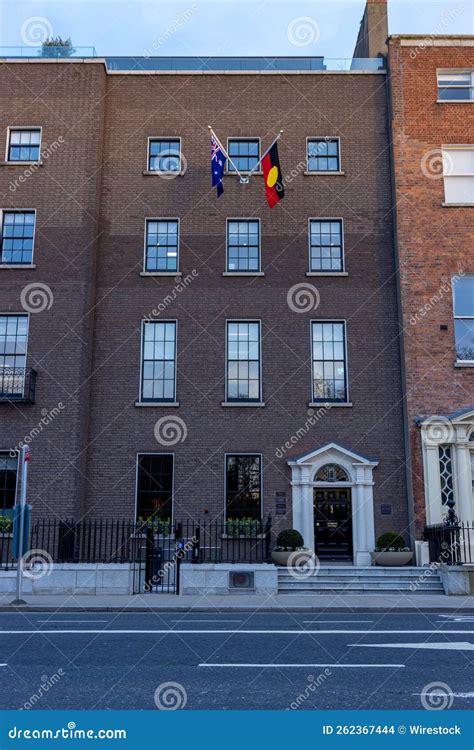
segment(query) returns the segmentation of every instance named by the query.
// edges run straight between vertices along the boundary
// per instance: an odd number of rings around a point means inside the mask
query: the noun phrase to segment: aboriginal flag
[[[270,208],[274,207],[284,196],[284,189],[278,151],[277,141],[271,147],[266,155],[262,158],[262,163],[267,201]]]

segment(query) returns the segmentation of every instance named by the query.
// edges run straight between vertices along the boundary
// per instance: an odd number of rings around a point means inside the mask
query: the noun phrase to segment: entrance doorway
[[[315,488],[313,497],[314,515],[314,525],[315,553],[320,560],[335,560],[352,562],[353,558],[352,537],[351,488],[336,489],[338,488],[324,489]]]

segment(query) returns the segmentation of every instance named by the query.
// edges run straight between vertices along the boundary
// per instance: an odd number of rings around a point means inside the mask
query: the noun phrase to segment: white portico
[[[315,549],[315,498],[318,494],[323,497],[327,492],[330,499],[338,489],[344,501],[332,503],[337,507],[347,507],[349,514],[347,519],[335,518],[329,533],[337,533],[337,523],[350,538],[346,541],[354,566],[364,566],[372,564],[370,554],[375,546],[373,491],[373,470],[379,464],[334,443],[330,443],[304,454],[293,460],[288,461],[291,471],[293,526],[301,533],[308,548]],[[330,507],[332,500],[328,499],[325,507]]]

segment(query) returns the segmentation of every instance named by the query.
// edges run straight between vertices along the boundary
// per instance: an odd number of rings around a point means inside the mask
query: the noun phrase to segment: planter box
[[[276,565],[293,567],[292,561],[290,559],[293,555],[294,561],[298,563],[298,568],[302,565],[304,561],[309,562],[314,556],[312,551],[302,549],[300,550],[286,550],[282,551],[274,550],[272,552],[272,560]]]
[[[413,555],[413,551],[381,551],[379,552],[375,551],[371,553],[372,564],[389,567],[404,566],[411,562]]]

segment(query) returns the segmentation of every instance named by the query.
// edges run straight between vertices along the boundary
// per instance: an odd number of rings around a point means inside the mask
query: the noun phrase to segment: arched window
[[[346,471],[341,467],[335,464],[326,464],[320,468],[317,472],[315,477],[315,481],[326,482],[346,482],[350,481]]]
[[[469,442],[470,442],[474,443],[474,429],[473,429],[470,434],[469,438]]]

